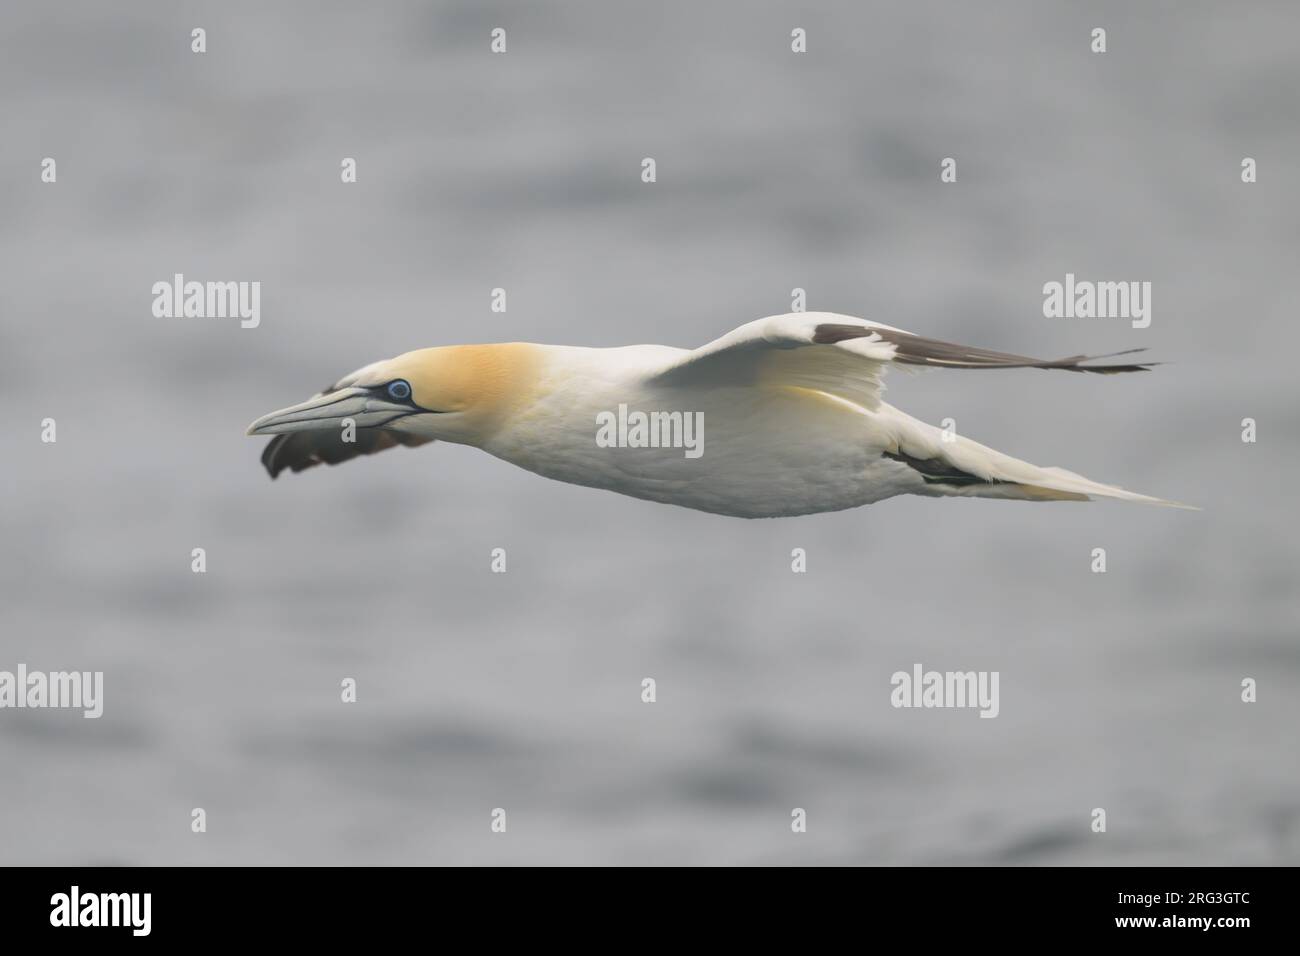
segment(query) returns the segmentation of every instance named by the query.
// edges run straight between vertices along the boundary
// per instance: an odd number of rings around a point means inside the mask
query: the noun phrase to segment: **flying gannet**
[[[1109,374],[1147,370],[1151,364],[1085,364],[1131,352],[1044,360],[947,343],[847,315],[807,312],[760,318],[694,350],[655,345],[591,348],[516,343],[425,348],[362,367],[306,401],[261,417],[248,428],[249,435],[274,435],[261,458],[270,475],[349,460],[400,445],[417,446],[437,440],[468,444],[545,477],[723,515],[755,518],[799,515],[852,508],[901,494],[1036,500],[1090,500],[1093,496],[1175,506],[1177,504],[1096,482],[1060,468],[1036,466],[918,420],[881,401],[883,371],[892,365],[966,369],[1052,369]]]

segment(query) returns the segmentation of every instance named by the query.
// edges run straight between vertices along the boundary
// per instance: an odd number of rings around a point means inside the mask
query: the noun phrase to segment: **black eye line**
[[[408,406],[417,412],[431,414],[442,414],[439,411],[422,407],[415,403],[413,396],[413,390],[407,382],[410,393],[405,399],[394,399],[388,392],[388,387],[396,381],[406,381],[402,379],[396,379],[383,384],[370,387],[370,391],[377,397],[381,397],[391,403],[400,403]]]

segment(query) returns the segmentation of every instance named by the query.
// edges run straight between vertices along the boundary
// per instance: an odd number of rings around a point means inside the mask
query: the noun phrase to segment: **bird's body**
[[[903,490],[886,490],[893,463],[879,459],[883,435],[876,417],[826,394],[793,386],[728,384],[709,388],[683,388],[655,382],[654,375],[689,352],[643,346],[618,349],[560,349],[539,346],[544,377],[536,401],[480,444],[490,454],[549,478],[715,513],[747,517],[770,517],[851,508]],[[595,440],[599,416],[608,415],[616,424],[620,405],[630,413],[675,415],[670,424],[693,416],[703,427],[689,437],[699,440],[700,455],[688,458],[683,447],[601,447]]]
[[[425,349],[365,367],[314,398],[254,422],[249,433],[277,434],[263,459],[273,477],[286,466],[296,471],[322,461],[332,463],[399,444],[420,444],[437,439],[465,443],[548,478],[719,514],[743,517],[776,517],[848,509],[900,494],[1013,498],[1025,500],[1085,500],[1092,495],[1166,504],[1057,469],[1040,468],[921,422],[880,400],[882,372],[891,364],[979,368],[1038,367],[1107,372],[1138,371],[1143,365],[1084,365],[1085,356],[1048,362],[938,342],[875,323],[830,313],[799,313],[752,322],[697,350],[650,345],[600,349],[515,343]],[[345,439],[348,420],[357,428],[351,443]]]

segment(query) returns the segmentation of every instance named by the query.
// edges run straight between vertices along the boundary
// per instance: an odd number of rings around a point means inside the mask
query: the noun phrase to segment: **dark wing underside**
[[[286,468],[296,473],[319,464],[334,465],[362,455],[368,455],[400,445],[413,447],[429,443],[432,439],[384,429],[364,428],[356,430],[353,442],[343,442],[341,429],[330,429],[285,433],[273,436],[260,458],[273,480]]]
[[[989,480],[967,472],[940,458],[922,459],[907,454],[901,451],[896,453],[884,452],[882,457],[906,464],[919,473],[926,484],[938,484],[954,486],[1002,484],[1006,482]]]
[[[893,359],[895,363],[943,368],[982,369],[1034,368],[1110,374],[1148,370],[1154,363],[1086,365],[1081,363],[1143,351],[1145,349],[1132,349],[1107,355],[1091,356],[1081,355],[1052,360],[1045,360],[950,343],[915,335],[897,330],[844,324],[827,323],[816,326],[813,340],[814,344],[833,344],[855,338],[875,336],[897,347],[897,352]]]

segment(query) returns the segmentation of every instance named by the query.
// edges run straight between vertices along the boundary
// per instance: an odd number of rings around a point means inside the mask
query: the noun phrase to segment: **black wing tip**
[[[292,441],[295,433],[282,433],[272,437],[262,454],[261,461],[272,481],[276,480],[280,474],[286,470],[296,474],[323,462],[329,465],[336,462],[320,455],[310,447],[296,447]]]
[[[1161,362],[1150,362],[1103,364],[1084,364],[1145,351],[1144,347],[1097,355],[1077,355],[1051,360],[1047,360],[944,342],[900,330],[884,329],[873,326],[858,326],[839,323],[821,323],[814,327],[812,344],[833,345],[848,340],[873,336],[897,347],[893,361],[899,364],[936,368],[975,370],[1026,368],[1054,369],[1101,374],[1115,374],[1149,370]]]
[[[272,480],[275,480],[287,465],[281,458],[279,451],[285,443],[287,435],[281,434],[272,437],[265,447],[261,456],[261,462]]]
[[[1062,360],[1062,366],[1072,371],[1089,372],[1100,374],[1115,374],[1133,372],[1144,372],[1166,363],[1158,362],[1143,362],[1124,364],[1089,365],[1084,363],[1147,351],[1145,347],[1125,350],[1113,353],[1094,356],[1080,356]],[[1054,367],[1050,364],[1044,367]]]
[[[396,446],[414,447],[428,443],[434,440],[376,428],[358,430],[354,441],[343,443],[338,435],[316,432],[302,432],[284,433],[273,436],[262,452],[261,462],[273,481],[285,470],[298,473],[322,464],[335,465],[362,455],[369,455]]]
[[[1068,370],[1082,372],[1086,372],[1098,374],[1117,374],[1133,372],[1144,372],[1149,371],[1153,368],[1164,363],[1153,362],[1140,364],[1122,365],[1105,365],[1091,366],[1087,365],[1067,366]],[[1049,369],[1053,366],[1045,366]]]
[[[813,344],[833,344],[850,339],[870,336],[875,330],[869,327],[858,326],[839,323],[821,323],[814,327],[814,333],[812,339]]]

